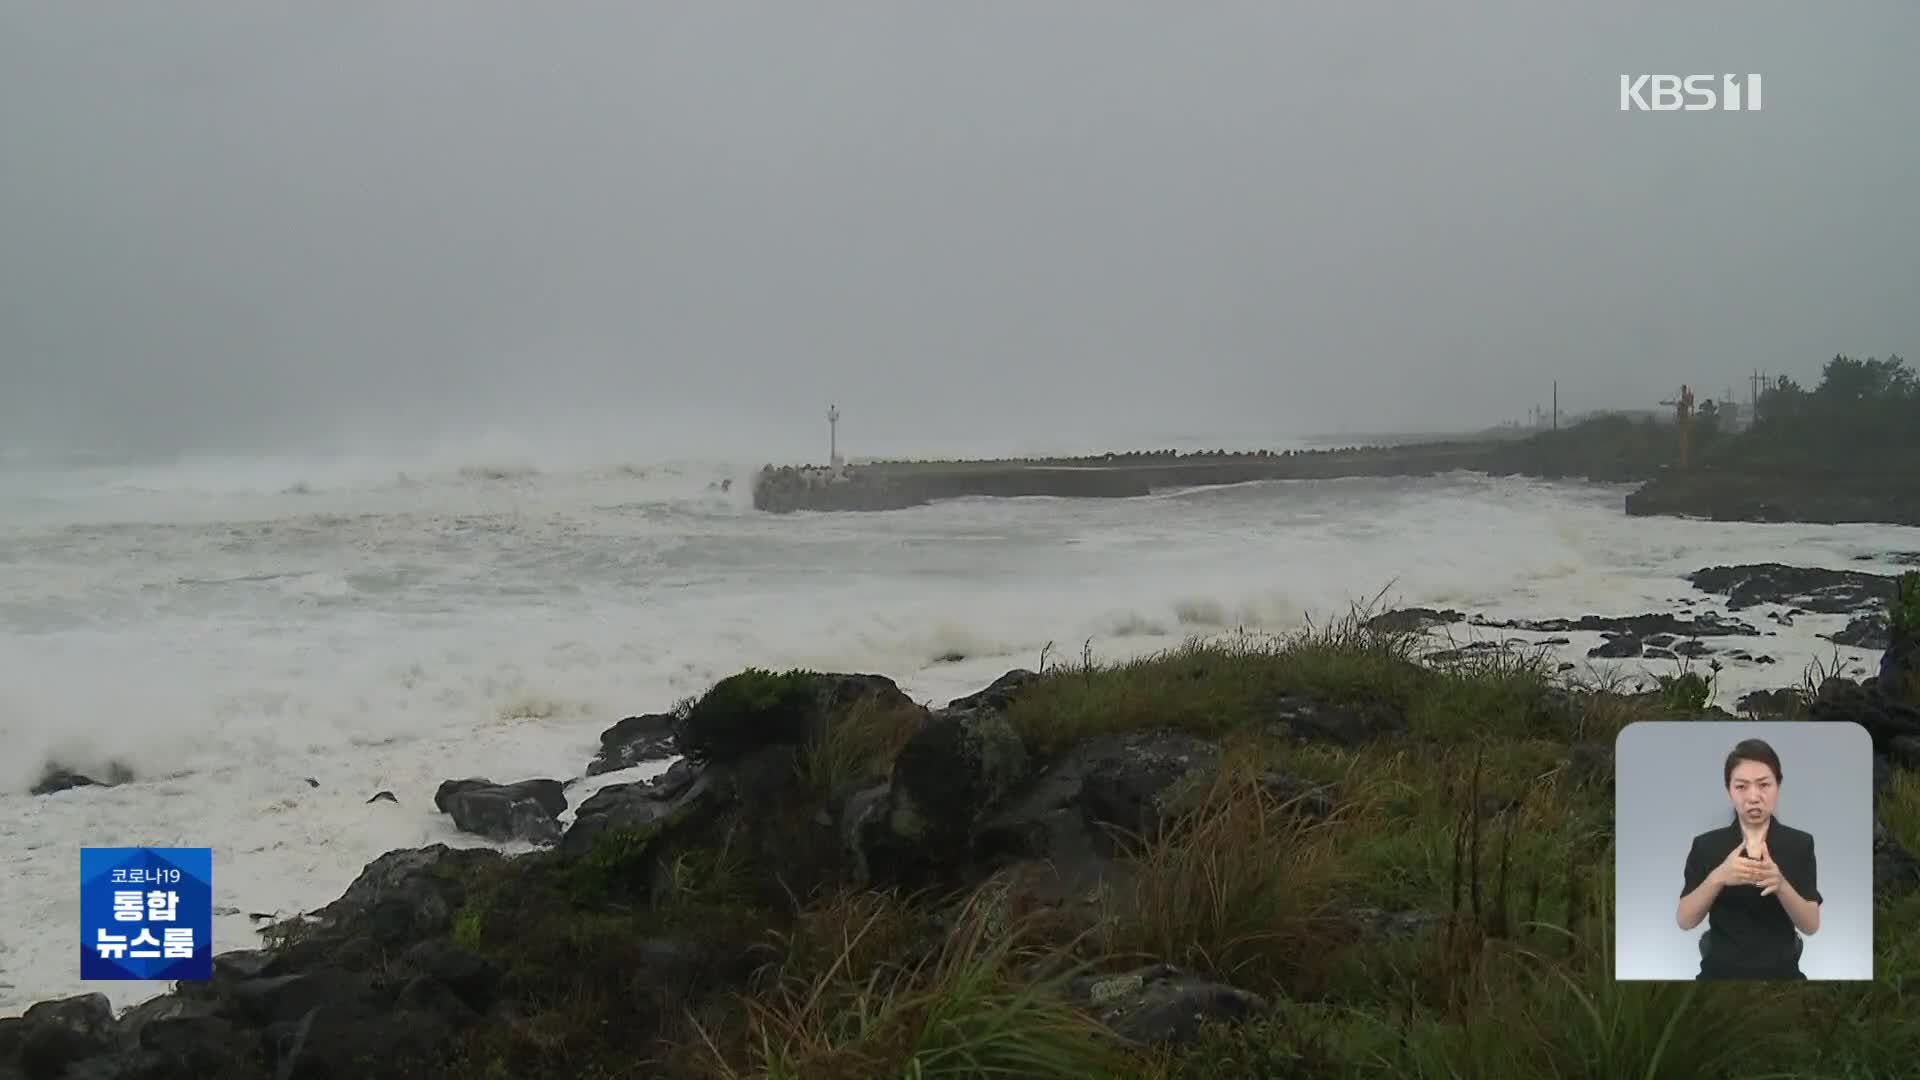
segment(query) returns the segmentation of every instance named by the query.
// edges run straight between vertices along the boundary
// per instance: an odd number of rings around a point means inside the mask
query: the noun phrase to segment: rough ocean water
[[[1042,654],[1077,660],[1085,643],[1103,660],[1162,649],[1194,634],[1286,630],[1341,614],[1385,589],[1385,604],[1449,606],[1502,619],[1671,611],[1694,592],[1681,576],[1709,564],[1768,561],[1892,571],[1855,557],[1920,548],[1920,529],[1738,524],[1624,517],[1624,487],[1467,476],[1253,484],[1112,501],[968,500],[885,514],[757,515],[746,490],[750,466],[685,464],[548,470],[496,465],[426,472],[7,467],[0,477],[0,1016],[44,998],[98,989],[120,1008],[165,989],[163,983],[82,984],[77,977],[78,849],[84,845],[212,846],[218,951],[257,945],[257,914],[306,911],[336,897],[366,862],[392,847],[478,843],[433,810],[432,790],[447,777],[579,777],[602,729],[626,714],[661,710],[748,665],[885,673],[918,699],[940,704]],[[1717,700],[1728,707],[1747,689],[1796,684],[1808,663],[1833,659],[1837,617],[1802,617],[1761,644],[1779,663],[1727,666]],[[123,761],[138,780],[35,797],[26,792],[49,760],[85,772]],[[1584,667],[1597,635],[1574,634],[1564,653]],[[639,769],[574,786],[574,806],[599,785],[638,778]],[[1673,663],[1620,661],[1630,674],[1673,671]],[[1877,654],[1843,648],[1840,658],[1862,667]]]

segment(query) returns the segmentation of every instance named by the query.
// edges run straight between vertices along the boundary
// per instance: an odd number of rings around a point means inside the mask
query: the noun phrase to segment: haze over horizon
[[[509,447],[606,446],[621,454],[821,456],[826,402],[838,400],[850,454],[910,453],[920,447],[1096,445],[1183,431],[1202,436],[1468,429],[1524,417],[1559,379],[1562,410],[1652,406],[1684,380],[1712,397],[1758,368],[1811,381],[1827,356],[1920,354],[1920,152],[1909,50],[1920,37],[1920,6],[1883,0],[1830,8],[1736,4],[1483,5],[1393,12],[1242,4],[1198,10],[1082,4],[769,6],[173,3],[163,9],[11,2],[0,11],[0,452],[143,458],[405,449],[475,440]],[[1767,88],[1761,113],[1621,113],[1619,74],[1759,71]]]

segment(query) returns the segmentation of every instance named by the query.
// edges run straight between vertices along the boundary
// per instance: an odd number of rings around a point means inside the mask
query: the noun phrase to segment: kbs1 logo
[[[1760,111],[1762,106],[1762,78],[1760,74],[1690,75],[1623,75],[1619,76],[1619,111]]]
[[[200,981],[212,978],[211,848],[81,848],[80,914],[82,980],[157,980]]]

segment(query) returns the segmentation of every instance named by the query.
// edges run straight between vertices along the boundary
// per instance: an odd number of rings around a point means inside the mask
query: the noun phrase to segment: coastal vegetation
[[[1860,359],[1837,355],[1824,365],[1819,383],[1810,391],[1783,375],[1757,397],[1756,421],[1750,429],[1724,438],[1708,424],[1704,460],[1718,464],[1766,465],[1787,468],[1841,468],[1875,472],[1920,470],[1920,381],[1900,356]]]
[[[1355,614],[1283,638],[1238,633],[1119,663],[1047,661],[937,711],[921,707],[878,676],[747,669],[667,713],[686,758],[652,781],[611,785],[584,802],[558,846],[508,859],[489,849],[426,848],[383,855],[334,905],[277,927],[265,950],[220,957],[213,984],[190,984],[113,1022],[79,998],[0,1026],[0,1057],[57,1069],[81,1059],[139,1076],[687,1077],[705,1080],[1034,1077],[1193,1080],[1204,1077],[1889,1077],[1905,1075],[1920,1048],[1908,991],[1920,977],[1920,777],[1885,726],[1920,703],[1816,672],[1791,693],[1798,714],[1836,720],[1868,715],[1885,775],[1878,789],[1873,982],[1784,985],[1620,983],[1613,980],[1613,739],[1637,719],[1728,718],[1712,678],[1684,668],[1648,689],[1564,675],[1543,650],[1457,650],[1437,661],[1407,620]],[[1890,621],[1910,643],[1915,576],[1891,600]]]
[[[1024,683],[1000,713],[1040,772],[1096,741],[1175,732],[1220,748],[1212,767],[1183,777],[1151,831],[1119,836],[1088,893],[1060,898],[958,846],[939,853],[939,871],[906,887],[853,881],[841,848],[797,841],[795,822],[834,816],[914,738],[912,710],[865,708],[813,728],[790,795],[755,798],[697,847],[660,846],[660,835],[605,834],[581,865],[596,867],[590,888],[563,895],[551,886],[566,874],[525,859],[501,865],[463,911],[486,910],[472,946],[523,989],[521,1023],[475,1028],[451,1071],[463,1075],[798,1077],[1534,1077],[1897,1076],[1920,1050],[1905,991],[1920,975],[1920,893],[1892,888],[1876,899],[1875,983],[1807,986],[1624,984],[1612,980],[1612,744],[1621,727],[1640,719],[1717,715],[1708,680],[1687,672],[1648,694],[1563,681],[1537,653],[1501,651],[1438,666],[1419,661],[1414,638],[1355,618],[1282,640],[1238,635],[1119,664],[1066,663]],[[1100,1021],[1100,994],[1125,997],[1155,963],[1249,994],[1256,1003],[1167,1037],[1129,1042]],[[763,715],[783,741],[795,730],[782,676],[755,673],[755,695],[715,688],[738,704],[725,729],[739,733]],[[1920,773],[1896,768],[1879,811],[1901,847],[1920,851]],[[719,965],[684,985],[650,980],[663,939]],[[1287,730],[1286,715],[1307,716],[1310,731]]]

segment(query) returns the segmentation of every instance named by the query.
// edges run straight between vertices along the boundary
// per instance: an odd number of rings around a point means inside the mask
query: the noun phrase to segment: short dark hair
[[[1737,744],[1726,758],[1723,775],[1723,786],[1730,786],[1732,772],[1741,761],[1751,761],[1760,763],[1769,767],[1777,783],[1783,781],[1783,773],[1779,757],[1769,744],[1759,739],[1746,739]]]

